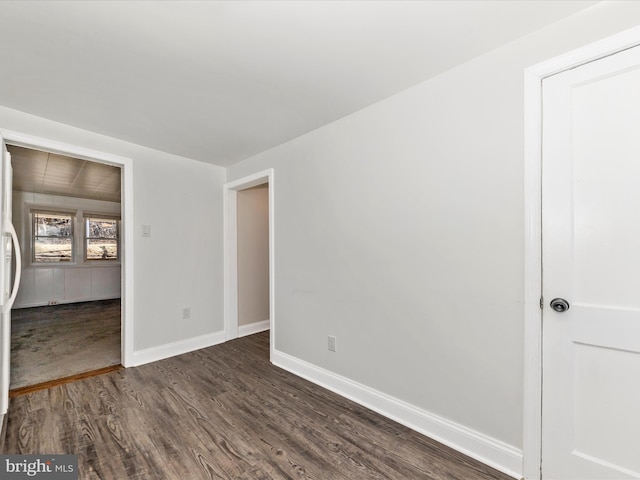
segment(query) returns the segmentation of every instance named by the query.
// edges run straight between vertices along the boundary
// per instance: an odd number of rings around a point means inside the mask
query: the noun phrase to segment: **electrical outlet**
[[[184,307],[182,310],[182,318],[184,319],[188,319],[192,316],[191,315],[190,307]]]
[[[57,305],[58,303],[58,301],[56,300],[50,300],[48,303],[49,306]]]
[[[336,352],[336,337],[334,336],[328,336],[328,350],[334,352]]]

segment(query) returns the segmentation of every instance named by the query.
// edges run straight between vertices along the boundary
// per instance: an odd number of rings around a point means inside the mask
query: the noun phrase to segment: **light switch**
[[[149,225],[142,225],[142,237],[150,237],[151,235],[151,226]]]

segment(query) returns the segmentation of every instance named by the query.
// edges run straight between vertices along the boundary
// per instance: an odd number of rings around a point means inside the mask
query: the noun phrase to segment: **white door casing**
[[[640,45],[640,26],[621,32],[527,68],[524,73],[525,115],[524,119],[525,165],[524,186],[525,246],[524,311],[525,315],[524,332],[524,385],[523,426],[523,473],[526,480],[541,479],[542,398],[542,311],[540,307],[542,277],[541,258],[542,244],[541,215],[542,97],[542,82],[545,78],[633,47]]]
[[[546,479],[609,479],[640,478],[640,301],[640,46],[547,78],[543,81],[542,212],[543,320],[542,476]],[[564,297],[572,305],[565,313],[557,313],[548,305],[555,297]]]
[[[121,315],[122,319],[121,330],[121,361],[124,367],[133,366],[134,342],[134,281],[134,246],[133,207],[133,163],[132,159],[75,145],[68,144],[23,133],[3,129],[1,133],[7,143],[21,147],[34,149],[111,165],[119,166],[122,170],[121,184],[122,194],[121,202],[122,218],[122,272],[121,276],[122,308]]]

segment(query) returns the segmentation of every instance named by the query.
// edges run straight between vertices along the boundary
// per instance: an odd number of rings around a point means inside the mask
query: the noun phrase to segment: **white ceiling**
[[[380,100],[494,48],[598,2],[590,1],[344,1],[0,1],[0,104],[57,121],[182,156],[226,166],[284,142]]]

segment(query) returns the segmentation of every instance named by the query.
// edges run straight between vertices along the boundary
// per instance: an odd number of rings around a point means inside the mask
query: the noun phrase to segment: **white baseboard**
[[[121,298],[120,296],[107,295],[109,296],[89,298],[75,299],[57,301],[56,306],[60,305],[76,303],[82,303],[95,301],[110,300]],[[50,306],[48,301],[39,301],[35,302],[18,304],[14,304],[12,308],[13,310],[18,309],[38,307],[46,306]]]
[[[242,325],[238,326],[238,337],[241,337],[261,332],[267,330],[269,330],[270,326],[270,321],[268,318],[267,320],[256,322],[250,324]]]
[[[381,392],[289,355],[280,351],[274,350],[271,360],[273,364],[349,399],[473,458],[506,474],[518,479],[522,478],[523,462],[523,451],[517,448],[481,433],[414,406]]]
[[[132,361],[127,367],[137,366],[149,363],[185,353],[219,344],[226,341],[226,335],[224,331],[204,335],[197,337],[188,339],[133,352]]]

